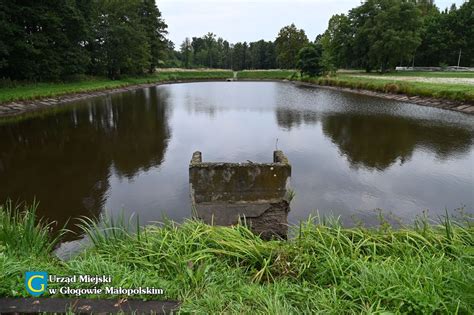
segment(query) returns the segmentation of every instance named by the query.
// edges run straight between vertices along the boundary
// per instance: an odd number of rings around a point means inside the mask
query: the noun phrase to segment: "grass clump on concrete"
[[[180,311],[203,313],[295,314],[318,312],[325,313],[369,313],[373,312],[414,313],[469,313],[474,301],[472,286],[474,279],[474,227],[469,219],[460,225],[445,217],[439,224],[429,224],[425,218],[409,228],[393,229],[385,223],[378,228],[344,228],[337,221],[323,222],[317,218],[311,218],[294,228],[290,240],[263,241],[244,226],[214,227],[195,220],[189,220],[179,225],[171,222],[150,226],[134,231],[135,222],[118,223],[108,218],[99,225],[85,219],[80,223],[84,231],[93,241],[91,248],[67,262],[58,261],[52,254],[29,257],[19,248],[17,253],[5,250],[9,239],[1,239],[0,266],[0,277],[10,281],[0,283],[0,296],[27,296],[23,286],[23,272],[34,269],[62,275],[85,274],[112,275],[113,286],[131,287],[162,287],[166,293],[159,299],[176,299],[182,302]],[[80,288],[86,284],[75,283],[71,285]],[[158,298],[147,296],[138,296],[138,298]],[[21,226],[23,221],[15,221]],[[36,229],[44,229],[38,225]]]

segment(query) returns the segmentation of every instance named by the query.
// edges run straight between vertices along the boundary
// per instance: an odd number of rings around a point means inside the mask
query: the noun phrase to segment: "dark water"
[[[35,198],[40,201],[39,213],[62,224],[71,217],[97,216],[105,209],[115,214],[125,211],[126,215],[137,212],[142,222],[161,220],[164,216],[178,221],[190,216],[188,181],[188,164],[193,151],[201,150],[205,161],[239,161],[270,162],[276,145],[287,154],[293,166],[292,185],[296,193],[288,219],[294,223],[312,213],[339,215],[346,222],[351,222],[353,215],[370,224],[377,217],[374,209],[381,208],[408,222],[427,208],[433,217],[460,207],[471,213],[474,207],[474,116],[364,96],[322,89],[298,87],[290,84],[261,82],[222,82],[167,85],[92,99],[61,108],[54,113],[16,123],[2,124],[0,128],[0,200],[11,199],[31,202]],[[68,225],[74,229],[74,220]]]

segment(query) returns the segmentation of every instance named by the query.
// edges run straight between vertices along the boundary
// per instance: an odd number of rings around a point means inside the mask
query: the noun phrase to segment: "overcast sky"
[[[211,31],[218,36],[222,37],[232,43],[241,41],[274,40],[280,29],[284,26],[295,23],[298,28],[303,28],[310,40],[314,40],[317,35],[323,33],[331,16],[340,13],[346,13],[352,8],[360,5],[360,0],[155,0],[168,26],[169,33],[168,38],[172,40],[178,48],[185,37],[201,36]],[[445,8],[452,3],[461,4],[464,0],[438,0],[434,2],[441,8]]]

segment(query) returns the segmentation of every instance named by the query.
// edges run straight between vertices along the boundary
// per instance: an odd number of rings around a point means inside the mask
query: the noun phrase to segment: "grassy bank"
[[[474,302],[472,287],[474,279],[474,227],[468,223],[459,226],[446,219],[439,225],[430,225],[423,220],[413,227],[393,230],[385,224],[377,229],[356,228],[346,229],[335,222],[329,223],[311,219],[294,228],[295,237],[287,241],[264,242],[243,226],[227,227],[212,227],[196,221],[188,221],[179,226],[171,223],[143,228],[137,233],[129,232],[128,224],[105,223],[106,233],[100,231],[96,225],[87,221],[82,222],[83,229],[90,235],[94,245],[82,254],[66,262],[58,261],[50,252],[51,239],[47,239],[40,224],[31,229],[31,214],[24,219],[14,215],[15,221],[3,208],[0,212],[0,283],[0,296],[27,296],[23,283],[24,271],[42,270],[61,275],[87,274],[112,275],[112,285],[130,288],[144,286],[163,288],[166,292],[162,299],[177,299],[183,302],[181,311],[203,313],[296,314],[313,312],[340,313],[400,312],[405,313],[469,313]],[[35,237],[33,242],[18,242],[32,233],[42,237]],[[92,287],[86,284],[74,283],[71,287],[78,288]],[[49,283],[49,287],[58,288],[57,284]]]
[[[474,74],[454,72],[400,72],[381,75],[367,75],[363,73],[353,72],[342,72],[332,77],[306,78],[301,79],[299,72],[292,70],[245,70],[237,72],[237,79],[246,80],[300,80],[321,85],[334,86],[356,89],[363,89],[388,93],[396,93],[417,96],[433,97],[443,99],[474,102],[474,90],[472,84],[427,82],[404,81],[396,80],[395,76],[399,77],[430,78],[470,79],[474,78]],[[174,69],[159,71],[155,74],[132,78],[124,78],[120,80],[111,80],[104,78],[92,77],[78,81],[61,83],[16,83],[11,86],[0,88],[0,104],[15,101],[54,97],[69,94],[117,88],[133,85],[168,81],[191,80],[220,80],[234,77],[232,71],[203,69],[195,70]]]
[[[181,71],[172,70],[168,71],[159,71],[152,75],[124,78],[120,80],[112,80],[104,78],[92,77],[77,81],[61,83],[17,83],[12,86],[0,88],[0,103],[23,100],[29,100],[50,97],[54,97],[68,94],[110,89],[140,84],[153,83],[157,83],[165,81],[190,80],[201,80],[224,79],[232,77],[233,75],[232,71],[218,70],[220,71],[208,70]]]
[[[244,79],[251,80],[249,79],[260,80],[280,80],[289,79],[287,80],[293,79],[300,73],[294,70],[244,70],[238,72],[237,77],[239,79]]]
[[[331,77],[308,78],[308,77],[301,78],[299,72],[292,70],[246,70],[238,72],[237,78],[245,80],[269,80],[273,79],[280,80],[284,79],[293,80],[299,80],[320,85],[333,86],[355,89],[361,89],[386,93],[403,94],[411,96],[433,97],[435,98],[460,101],[474,102],[474,85],[463,82],[453,82],[453,79],[474,79],[474,73],[460,72],[396,72],[384,74],[368,74],[361,72],[343,72]],[[414,81],[426,78],[428,82],[422,82]],[[446,78],[446,82],[441,82],[443,78]],[[435,82],[430,82],[430,80],[435,80]],[[410,78],[414,79],[412,82]]]
[[[383,74],[374,74],[375,76],[384,77],[398,76],[411,77],[415,77],[438,78],[474,78],[474,72],[449,71],[393,71],[395,72],[390,72]],[[367,73],[362,73],[365,74]]]
[[[394,74],[383,75],[359,76],[361,74],[346,74],[342,73],[332,77],[308,78],[303,78],[302,81],[321,85],[342,87],[346,88],[367,90],[397,94],[403,94],[413,96],[431,97],[459,101],[474,102],[474,85],[453,83],[418,82],[414,81],[403,81],[391,79],[392,76],[398,75],[398,73]],[[427,74],[423,73],[416,73],[412,76],[416,77],[439,78],[440,74],[431,73]],[[471,78],[473,77],[465,74],[448,74],[447,78]],[[400,75],[406,77],[411,76],[405,73]]]
[[[274,79],[279,80],[283,79],[294,80],[299,80],[320,85],[333,86],[355,89],[369,90],[386,93],[403,94],[411,96],[433,97],[435,98],[462,101],[474,102],[474,85],[463,82],[453,82],[453,79],[474,79],[474,73],[468,72],[423,72],[419,71],[407,72],[395,72],[383,74],[369,74],[362,72],[351,71],[349,72],[341,72],[334,76],[330,77],[325,77],[311,78],[305,77],[301,78],[299,72],[292,70],[246,70],[238,72],[237,79],[269,80]],[[419,82],[415,80],[426,78],[428,82]],[[441,82],[443,78],[447,79],[446,82]],[[435,80],[435,82],[430,82],[430,80]],[[410,78],[414,78],[413,82]]]

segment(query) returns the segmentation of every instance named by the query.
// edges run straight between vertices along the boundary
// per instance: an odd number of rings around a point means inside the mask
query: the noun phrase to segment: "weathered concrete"
[[[189,166],[189,175],[192,205],[196,212],[196,216],[209,224],[228,226],[236,224],[241,220],[245,220],[252,230],[263,238],[268,239],[276,236],[285,238],[287,233],[287,215],[290,209],[287,199],[287,190],[291,173],[291,166],[282,151],[275,151],[273,163],[204,163],[200,152],[194,153]]]

